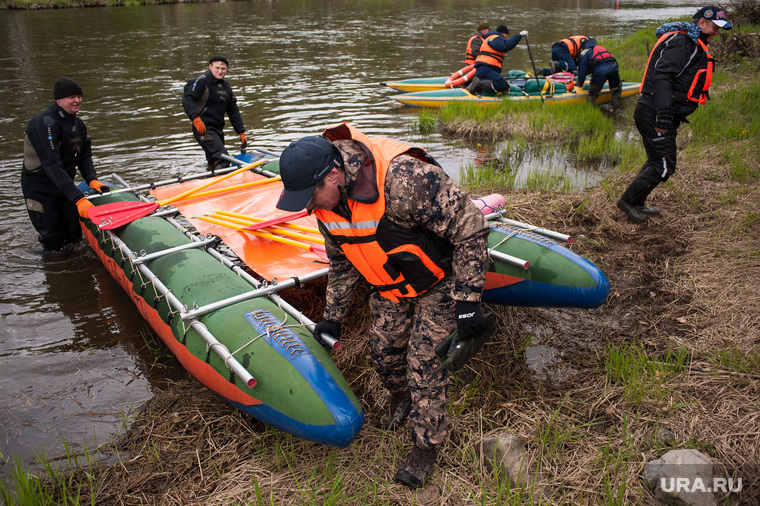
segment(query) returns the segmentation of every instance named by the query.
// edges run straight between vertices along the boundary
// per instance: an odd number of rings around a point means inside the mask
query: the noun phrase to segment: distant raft
[[[490,106],[502,103],[537,102],[543,102],[549,104],[563,104],[582,103],[586,101],[588,96],[588,83],[584,83],[584,90],[579,92],[569,91],[564,85],[552,84],[552,80],[542,79],[527,79],[523,86],[510,85],[510,90],[499,94],[485,91],[480,94],[474,94],[463,88],[452,88],[399,94],[390,96],[389,98],[404,105],[433,108],[441,108],[451,102],[466,102],[484,106]],[[639,89],[639,83],[623,82],[622,99],[636,95]],[[607,83],[605,83],[603,90],[595,100],[595,104],[607,103],[613,99]]]
[[[394,81],[381,82],[380,85],[404,92],[417,92],[443,90],[460,86],[465,88],[471,83],[473,75],[469,66],[454,73],[451,77],[441,76],[422,78],[413,78]],[[524,71],[515,70],[511,70],[504,76],[515,86],[522,87],[527,80],[535,78],[528,77]],[[569,85],[572,90],[572,83],[574,79],[574,74],[566,72],[559,72],[548,76],[546,78],[557,83]]]

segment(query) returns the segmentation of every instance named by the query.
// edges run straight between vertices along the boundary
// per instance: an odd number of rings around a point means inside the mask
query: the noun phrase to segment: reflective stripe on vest
[[[470,64],[474,64],[476,60],[477,55],[473,54],[472,45],[473,41],[477,38],[484,39],[479,35],[472,35],[468,41],[466,49],[465,63],[469,65]]]
[[[706,102],[709,95],[709,89],[711,84],[714,67],[714,61],[708,47],[701,39],[696,39],[699,46],[705,51],[707,58],[707,67],[698,69],[689,87],[688,91],[685,92],[687,100],[703,105]],[[640,87],[639,92],[642,93],[647,74],[649,70],[651,59],[657,47],[665,40],[671,36],[678,33],[686,35],[686,31],[672,31],[664,34],[658,39],[649,56]],[[699,87],[701,78],[704,78],[703,84]]]
[[[337,126],[326,129],[323,135],[331,141],[339,139],[350,139],[362,145],[371,155],[371,160],[374,165],[378,197],[374,203],[363,203],[349,199],[348,203],[351,213],[351,221],[338,214],[328,210],[318,209],[314,211],[324,232],[337,243],[348,260],[383,297],[396,302],[402,297],[414,297],[424,292],[445,276],[444,270],[433,262],[415,244],[400,244],[387,253],[378,243],[376,235],[378,226],[385,213],[385,195],[384,190],[386,174],[391,161],[400,154],[407,154],[422,159],[423,150],[405,143],[382,137],[369,138],[346,122]],[[420,264],[430,270],[435,279],[426,286],[413,287],[400,272],[393,272],[388,255],[401,252],[409,252],[420,258]]]
[[[485,38],[481,47],[480,54],[476,57],[476,62],[484,63],[496,67],[501,68],[505,52],[495,51],[488,43],[489,41],[502,36],[499,34],[494,34]]]

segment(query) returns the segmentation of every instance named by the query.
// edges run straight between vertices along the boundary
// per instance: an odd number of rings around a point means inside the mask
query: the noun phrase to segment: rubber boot
[[[617,202],[617,207],[622,210],[631,220],[637,223],[643,223],[648,219],[641,211],[639,207],[632,205],[621,198]]]
[[[382,430],[390,430],[395,429],[401,426],[409,415],[411,408],[411,394],[408,388],[391,396],[389,412],[385,416],[384,414],[375,426]]]
[[[601,92],[603,88],[603,84],[589,83],[589,90],[587,98],[587,103],[594,104],[594,102]]]
[[[622,104],[622,83],[620,86],[611,89],[612,97],[612,103],[613,113],[616,114],[619,112]]]
[[[655,207],[649,207],[645,205],[641,205],[643,206],[637,206],[640,212],[646,215],[658,215],[661,213],[660,212],[659,208]]]
[[[478,97],[481,97],[484,90],[489,91],[496,93],[496,91],[494,90],[492,85],[493,81],[488,79],[481,79],[480,82],[479,90],[477,94]]]
[[[395,477],[397,482],[411,488],[418,488],[423,486],[432,473],[434,469],[438,454],[438,449],[434,447],[429,449],[422,449],[415,446],[407,460],[398,471]]]
[[[476,76],[474,76],[469,86],[466,88],[469,93],[475,94],[477,93],[479,89],[480,80],[481,79]]]

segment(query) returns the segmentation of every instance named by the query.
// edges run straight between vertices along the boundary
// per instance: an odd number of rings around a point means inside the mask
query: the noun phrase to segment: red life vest
[[[502,36],[499,34],[494,34],[485,38],[481,46],[480,54],[477,56],[476,61],[497,67],[501,69],[505,52],[497,51],[492,48],[488,43],[489,41]]]
[[[427,154],[420,148],[383,137],[369,138],[346,122],[325,130],[323,134],[328,140],[350,139],[360,144],[370,156],[366,163],[373,164],[377,198],[372,202],[359,202],[349,198],[348,205],[351,212],[350,220],[332,211],[316,209],[315,214],[320,222],[320,229],[336,243],[349,261],[382,296],[397,303],[400,297],[415,297],[426,291],[444,278],[450,265],[450,251],[441,245],[443,240],[420,228],[408,229],[394,224],[385,217],[385,180],[388,168],[393,159],[402,154],[407,154],[428,162]]]
[[[699,46],[705,51],[707,58],[707,64],[706,68],[701,68],[697,70],[688,89],[685,93],[687,99],[692,102],[702,105],[707,102],[714,68],[714,61],[708,47],[701,39],[696,39]],[[672,35],[676,33],[686,34],[688,32],[682,31],[674,31],[663,34],[658,40],[653,48],[648,60],[639,90],[642,94],[644,85],[651,61],[652,56],[657,48],[661,43]]]
[[[616,61],[613,55],[605,48],[599,45],[593,46],[591,59],[596,63],[601,63],[611,61]]]
[[[580,54],[582,44],[583,44],[588,40],[587,36],[576,35],[561,40],[560,42],[564,43],[567,47],[573,59],[577,60]]]
[[[472,48],[472,44],[475,39],[481,39],[481,48],[482,44],[483,37],[479,35],[474,35],[469,38],[466,49],[465,64],[469,65],[475,63],[477,57],[474,53]]]

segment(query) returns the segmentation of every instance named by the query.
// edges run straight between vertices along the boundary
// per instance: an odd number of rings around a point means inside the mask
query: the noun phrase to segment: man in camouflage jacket
[[[389,414],[377,424],[383,430],[398,427],[409,416],[413,450],[396,475],[396,480],[410,487],[421,487],[433,471],[438,453],[447,436],[448,372],[440,369],[434,348],[457,328],[461,339],[473,338],[486,328],[480,304],[486,273],[488,225],[484,217],[468,196],[457,188],[451,178],[421,149],[384,138],[369,138],[346,123],[328,129],[319,137],[307,137],[294,142],[282,152],[280,170],[285,189],[276,207],[289,211],[316,210],[330,263],[324,315],[314,332],[316,337],[325,332],[337,338],[355,292],[357,283],[363,274],[345,254],[343,239],[334,230],[357,225],[351,220],[365,206],[375,205],[384,196],[384,212],[377,228],[378,242],[383,242],[381,229],[388,228],[400,233],[412,231],[412,236],[426,236],[442,252],[445,275],[426,290],[411,296],[395,296],[375,285],[369,301],[371,317],[370,343],[372,362],[391,395]],[[381,189],[375,176],[387,165],[384,183]],[[330,229],[329,215],[346,222]]]

